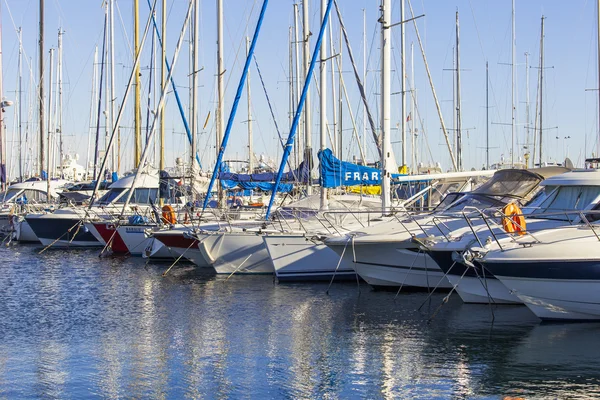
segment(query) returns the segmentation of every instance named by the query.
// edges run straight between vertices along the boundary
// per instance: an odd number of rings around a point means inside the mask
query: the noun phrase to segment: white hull
[[[125,244],[130,255],[135,256],[150,255],[150,258],[163,259],[171,259],[173,257],[169,249],[153,237],[148,237],[143,229],[133,226],[118,226],[117,232],[121,239]],[[154,242],[161,245],[154,245]]]
[[[47,246],[52,245],[52,248],[72,248],[79,247],[83,248],[98,247],[103,247],[103,245],[97,241],[77,241],[75,240],[71,242],[67,240],[60,240],[56,241],[52,239],[39,238],[39,241],[43,244],[41,245]]]
[[[383,242],[378,244],[358,245],[353,246],[349,241],[344,256],[344,262],[352,263],[359,276],[372,286],[389,287],[398,287],[402,286],[418,288],[429,288],[448,289],[452,287],[449,281],[444,277],[444,273],[430,256],[423,252],[408,250],[408,246],[415,246],[408,242]],[[340,255],[345,247],[344,246],[328,246]],[[356,264],[353,263],[353,255],[356,254]]]
[[[17,241],[25,243],[38,243],[40,242],[38,238],[33,231],[25,219],[20,219],[19,221],[15,221],[14,233],[14,237]]]
[[[242,232],[224,232],[216,233],[198,233],[197,235],[199,242],[198,247],[206,263],[212,266],[218,274],[269,274],[273,273],[273,266],[263,240],[262,235]]]
[[[459,295],[464,303],[480,304],[481,303],[506,304],[522,304],[522,302],[518,297],[511,293],[503,283],[497,279],[487,279],[481,278],[481,280],[477,278],[465,276],[461,279],[458,275],[447,275],[447,278],[452,285],[456,285],[456,291]]]
[[[600,320],[600,280],[543,279],[507,277],[500,276],[498,277],[538,318],[549,320]]]
[[[329,280],[335,274],[336,279],[341,278],[353,278],[357,277],[350,259],[344,258],[337,269],[340,256],[323,244],[315,244],[302,235],[265,235],[263,238],[277,277],[280,281],[293,280]]]

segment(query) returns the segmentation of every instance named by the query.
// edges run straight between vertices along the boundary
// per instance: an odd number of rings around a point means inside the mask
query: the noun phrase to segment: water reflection
[[[373,292],[363,285],[359,294],[356,285],[336,284],[327,296],[326,285],[276,285],[270,277],[234,276],[228,280],[213,276],[198,275],[191,266],[176,268],[166,279],[159,276],[166,266],[130,259],[99,259],[90,251],[36,253],[35,248],[0,249],[4,278],[0,283],[0,304],[4,317],[0,319],[0,396],[10,398],[50,397],[157,398],[353,398],[467,398],[512,396],[587,398],[600,395],[600,384],[597,372],[600,367],[599,324],[542,325],[525,307],[495,307],[493,319],[489,306],[464,305],[454,297],[429,321],[443,297],[435,294],[422,311],[416,311],[427,295],[418,293],[402,294],[394,301],[394,293]]]

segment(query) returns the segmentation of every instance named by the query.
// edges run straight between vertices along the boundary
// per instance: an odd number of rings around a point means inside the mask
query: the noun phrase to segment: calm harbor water
[[[499,398],[506,396],[533,398],[600,398],[600,324],[542,324],[524,307],[495,307],[493,324],[489,306],[463,305],[455,294],[428,323],[445,296],[437,293],[420,311],[416,310],[427,297],[427,293],[405,293],[375,292],[365,285],[335,283],[326,294],[327,284],[276,284],[270,276],[234,276],[230,278],[200,275],[190,266],[175,267],[167,277],[161,277],[166,264],[145,264],[143,259],[121,258],[98,259],[98,251],[50,251],[38,256],[38,246],[1,247],[0,252],[1,275],[0,284],[0,397],[5,398],[337,398]]]

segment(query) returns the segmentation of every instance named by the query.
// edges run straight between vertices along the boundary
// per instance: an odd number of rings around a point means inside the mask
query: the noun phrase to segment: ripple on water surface
[[[234,276],[228,279],[198,273],[190,266],[176,267],[165,279],[160,276],[166,265],[154,264],[145,265],[144,260],[128,258],[98,258],[95,250],[50,250],[39,256],[37,246],[15,246],[0,249],[3,277],[0,281],[0,396],[7,398],[72,398],[91,397],[114,398],[325,398],[497,398],[503,396],[588,398],[600,395],[600,337],[598,324],[540,324],[525,307],[496,307],[493,325],[489,307],[465,305],[455,296],[428,322],[444,298],[437,294],[418,312],[428,294],[406,293],[374,292],[365,285],[335,284],[326,295],[327,284],[275,284],[271,276]]]

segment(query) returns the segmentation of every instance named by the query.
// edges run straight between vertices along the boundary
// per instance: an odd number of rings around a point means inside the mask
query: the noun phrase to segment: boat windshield
[[[515,198],[524,198],[541,183],[542,177],[526,170],[502,170],[496,172],[492,178],[472,192],[476,193],[494,196],[509,196]]]
[[[567,221],[574,221],[580,218],[579,213],[573,213],[573,211],[589,210],[593,208],[600,199],[600,186],[560,186],[553,189],[551,187],[544,190],[547,194],[539,198],[534,199],[526,206],[531,209],[527,214],[540,218]],[[566,212],[571,210],[571,214]]]
[[[98,200],[98,204],[101,205],[107,205],[113,202],[124,190],[124,188],[115,188],[111,189],[106,193]]]
[[[14,198],[16,195],[22,191],[22,189],[10,189],[9,187],[9,189],[5,191],[0,193],[0,202],[7,202]]]
[[[467,194],[460,198],[443,211],[446,212],[459,212],[463,210],[468,207],[471,208],[476,208],[482,211],[488,208],[497,208],[503,206],[507,202],[500,199],[489,196],[477,194],[472,192]]]

